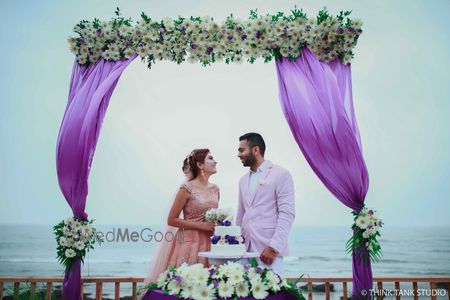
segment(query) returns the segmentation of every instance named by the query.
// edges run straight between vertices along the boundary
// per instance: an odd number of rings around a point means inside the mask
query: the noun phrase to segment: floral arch
[[[82,21],[74,27],[75,37],[69,37],[70,48],[76,57],[73,67],[67,104],[57,140],[56,161],[59,185],[76,219],[87,221],[88,216],[85,210],[88,187],[88,176],[102,124],[112,94],[123,71],[138,56],[150,67],[159,60],[168,60],[180,64],[186,61],[198,62],[205,66],[219,62],[231,63],[254,62],[261,58],[266,64],[275,59],[277,72],[280,103],[294,138],[311,167],[323,183],[336,198],[353,211],[355,218],[370,213],[363,205],[368,188],[368,173],[363,156],[360,137],[353,106],[351,72],[351,61],[361,30],[362,22],[356,19],[350,19],[348,10],[332,17],[326,10],[321,10],[315,18],[310,18],[300,9],[294,8],[290,14],[259,15],[256,10],[250,12],[250,19],[242,20],[230,15],[223,23],[217,23],[211,17],[169,18],[157,22],[142,12],[140,20],[134,26],[131,19],[125,19],[117,8],[115,18],[105,22],[96,19],[92,21]],[[362,297],[361,291],[372,289],[371,259],[378,259],[380,248],[376,240],[377,230],[368,235],[355,224],[353,236],[347,245],[353,257],[353,296]],[[81,265],[87,249],[81,249],[69,257],[65,253],[66,247],[59,245],[58,256],[66,268],[63,290],[65,299],[81,299]]]

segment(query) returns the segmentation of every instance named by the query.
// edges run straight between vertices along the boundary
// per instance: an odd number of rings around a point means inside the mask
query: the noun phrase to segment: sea
[[[383,227],[380,241],[383,254],[380,262],[372,263],[373,277],[450,277],[450,227]],[[105,241],[89,252],[82,269],[82,277],[145,277],[148,273],[149,267],[155,250],[162,237],[161,229],[155,226],[119,225],[96,225],[97,229],[104,234]],[[290,255],[285,258],[285,271],[283,275],[289,277],[352,277],[352,264],[351,255],[346,253],[345,245],[351,234],[351,229],[347,227],[305,227],[293,227],[289,237]],[[0,225],[0,276],[30,276],[47,277],[64,276],[64,268],[56,261],[56,243],[51,225]],[[342,294],[342,285],[335,283],[331,299],[339,299]],[[131,295],[131,284],[121,284],[121,296]],[[105,297],[113,295],[114,284],[104,284]],[[94,294],[96,286],[87,284],[84,288],[85,292]],[[442,291],[437,298],[448,299],[447,291]],[[402,284],[400,289],[411,289],[411,284]],[[429,285],[419,283],[419,288],[429,289]],[[319,299],[324,296],[319,292],[313,299]],[[394,288],[385,283],[384,288]],[[136,232],[133,239],[131,239],[132,232]],[[126,229],[130,238],[126,239]]]

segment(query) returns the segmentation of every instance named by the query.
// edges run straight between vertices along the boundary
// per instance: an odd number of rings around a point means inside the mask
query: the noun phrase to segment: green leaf
[[[144,21],[144,22],[148,24],[149,23],[151,22],[151,18],[150,18],[143,12],[141,12],[141,17]]]
[[[300,18],[307,18],[306,12],[305,14],[303,11],[303,9],[301,9],[299,10],[295,4],[295,6],[293,10],[291,10],[291,11],[294,18],[294,20]]]
[[[255,10],[250,10],[250,14],[249,19],[254,20],[258,19],[258,16],[257,9],[253,9]]]
[[[251,257],[250,262],[251,267],[257,267],[258,266],[258,262],[257,262],[256,258],[252,258]]]

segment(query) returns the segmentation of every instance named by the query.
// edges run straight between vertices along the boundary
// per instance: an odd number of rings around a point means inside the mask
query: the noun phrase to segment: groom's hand
[[[277,256],[278,254],[276,250],[275,251],[272,247],[268,247],[264,249],[260,256],[260,260],[264,263],[268,265],[271,265]]]

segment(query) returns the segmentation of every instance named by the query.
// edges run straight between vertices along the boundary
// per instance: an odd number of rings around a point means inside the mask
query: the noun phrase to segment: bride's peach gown
[[[164,240],[160,243],[152,264],[150,267],[149,274],[144,280],[144,284],[156,281],[159,275],[170,267],[177,267],[184,263],[192,264],[199,263],[209,267],[208,258],[198,257],[198,253],[210,251],[211,245],[210,238],[212,234],[211,232],[189,229],[180,230],[180,229],[168,226],[165,232],[171,232],[176,238],[170,241]],[[186,189],[190,194],[182,213],[185,220],[196,222],[203,222],[207,210],[211,208],[217,208],[219,200],[219,189],[217,185],[212,184],[206,189],[199,188],[187,182],[181,185],[179,189]]]
[[[179,238],[173,241],[170,251],[167,267],[177,267],[184,263],[192,264],[201,263],[206,266],[208,266],[208,262],[207,258],[199,257],[197,253],[201,252],[210,251],[211,246],[211,242],[210,238],[212,233],[204,231],[189,229],[185,229],[178,232]],[[184,188],[190,192],[190,196],[184,207],[183,211],[184,219],[189,221],[198,222],[203,222],[206,211],[211,208],[218,208],[219,192],[217,185],[213,185],[206,190],[201,189],[187,183],[185,183],[179,188]]]

